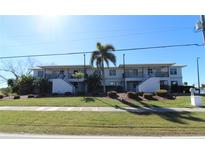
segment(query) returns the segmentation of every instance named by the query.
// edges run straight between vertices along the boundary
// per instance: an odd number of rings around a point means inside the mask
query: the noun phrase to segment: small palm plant
[[[72,77],[79,79],[84,78],[84,73],[80,72],[75,72],[77,73],[72,74]]]
[[[115,52],[115,48],[111,45],[110,44],[104,45],[102,45],[102,44],[98,42],[96,48],[97,46],[97,50],[92,52],[91,59],[91,65],[94,65],[94,61],[96,65],[100,70],[102,75],[103,87],[103,91],[105,94],[106,90],[105,83],[104,66],[104,61],[109,68],[109,62],[112,62],[115,66],[116,64],[116,57],[113,53],[114,50]]]

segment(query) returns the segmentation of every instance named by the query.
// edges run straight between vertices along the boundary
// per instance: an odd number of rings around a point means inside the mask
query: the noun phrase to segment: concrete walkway
[[[177,139],[175,138],[184,139],[205,139],[205,136],[169,136],[171,137],[167,136],[104,136],[99,136],[81,135],[55,135],[37,134],[20,134],[0,133],[0,139],[164,139]]]
[[[149,108],[145,107],[140,108],[126,107],[48,107],[30,106],[2,106],[1,108],[0,106],[0,111],[51,111],[67,111],[65,112],[74,111],[84,111],[101,112],[136,112],[140,113],[145,112],[204,112],[205,114],[205,108],[167,108],[153,107]]]

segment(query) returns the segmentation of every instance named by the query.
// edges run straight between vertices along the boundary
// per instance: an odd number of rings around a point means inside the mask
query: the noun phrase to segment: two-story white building
[[[183,85],[182,78],[182,69],[185,65],[177,65],[174,63],[163,63],[161,64],[132,64],[120,65],[117,67],[105,67],[105,80],[106,86],[119,86],[123,87],[127,91],[151,92],[153,92],[161,88],[162,89],[167,86],[178,85]],[[84,78],[78,79],[73,77],[72,74],[79,72],[85,73],[88,75],[99,72],[98,69],[89,65],[57,65],[53,66],[41,66],[33,69],[33,76],[39,78],[46,78],[52,80],[52,93],[61,93],[70,92],[72,93],[85,91],[86,87]]]

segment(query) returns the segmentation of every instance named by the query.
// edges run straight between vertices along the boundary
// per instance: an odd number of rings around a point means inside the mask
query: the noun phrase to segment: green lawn
[[[116,100],[104,97],[53,97],[51,98],[33,98],[27,99],[9,100],[0,100],[0,106],[63,106],[73,107],[90,106],[96,107],[103,106],[101,107],[110,106],[116,106],[114,105],[123,106],[127,106]]]
[[[157,113],[136,114],[127,112],[46,112],[8,111],[0,111],[0,132],[19,133],[49,134],[58,134],[81,135],[121,135],[154,136],[168,136],[172,135],[176,136],[183,135],[189,136],[194,135],[205,135],[205,113],[165,113],[161,114]]]
[[[166,107],[188,107],[190,108],[194,106],[191,105],[191,101],[190,96],[177,96],[176,99],[172,100],[168,100],[152,101],[141,101],[143,102],[133,100],[132,103],[136,105],[137,106],[148,106],[152,107],[150,106]],[[202,96],[203,104],[205,107],[205,96]]]
[[[112,99],[104,97],[53,97],[51,98],[34,98],[28,99],[8,100],[0,100],[0,106],[58,106],[83,107],[89,106],[98,107],[102,107],[109,106],[107,107],[118,106],[128,106],[124,104],[117,100]],[[149,101],[141,102],[132,100],[131,103],[135,105],[136,107],[145,106],[150,106],[169,107],[191,107],[190,96],[178,96],[176,99],[172,100]],[[205,97],[203,96],[204,107],[205,105]]]

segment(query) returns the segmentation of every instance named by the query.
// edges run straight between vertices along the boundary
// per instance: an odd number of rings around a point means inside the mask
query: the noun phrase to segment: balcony
[[[62,79],[66,81],[73,82],[83,82],[84,80],[84,78],[79,78],[81,79],[75,78],[71,75],[73,74],[69,74],[68,76],[63,75],[65,76],[62,75],[60,77],[59,75],[50,73],[46,73],[45,76],[46,79]]]
[[[142,78],[143,76],[143,72],[137,72],[139,73],[131,72],[126,72],[125,74],[125,78]],[[124,77],[124,74],[123,75]]]
[[[155,72],[154,75],[154,77],[169,77],[169,72]]]
[[[125,74],[125,78],[137,78],[152,77],[169,77],[169,72],[164,72],[156,71],[158,72],[154,72],[151,74],[146,74],[148,75],[143,74],[143,72],[134,73],[132,72],[126,72]],[[123,76],[124,78],[124,75]]]

